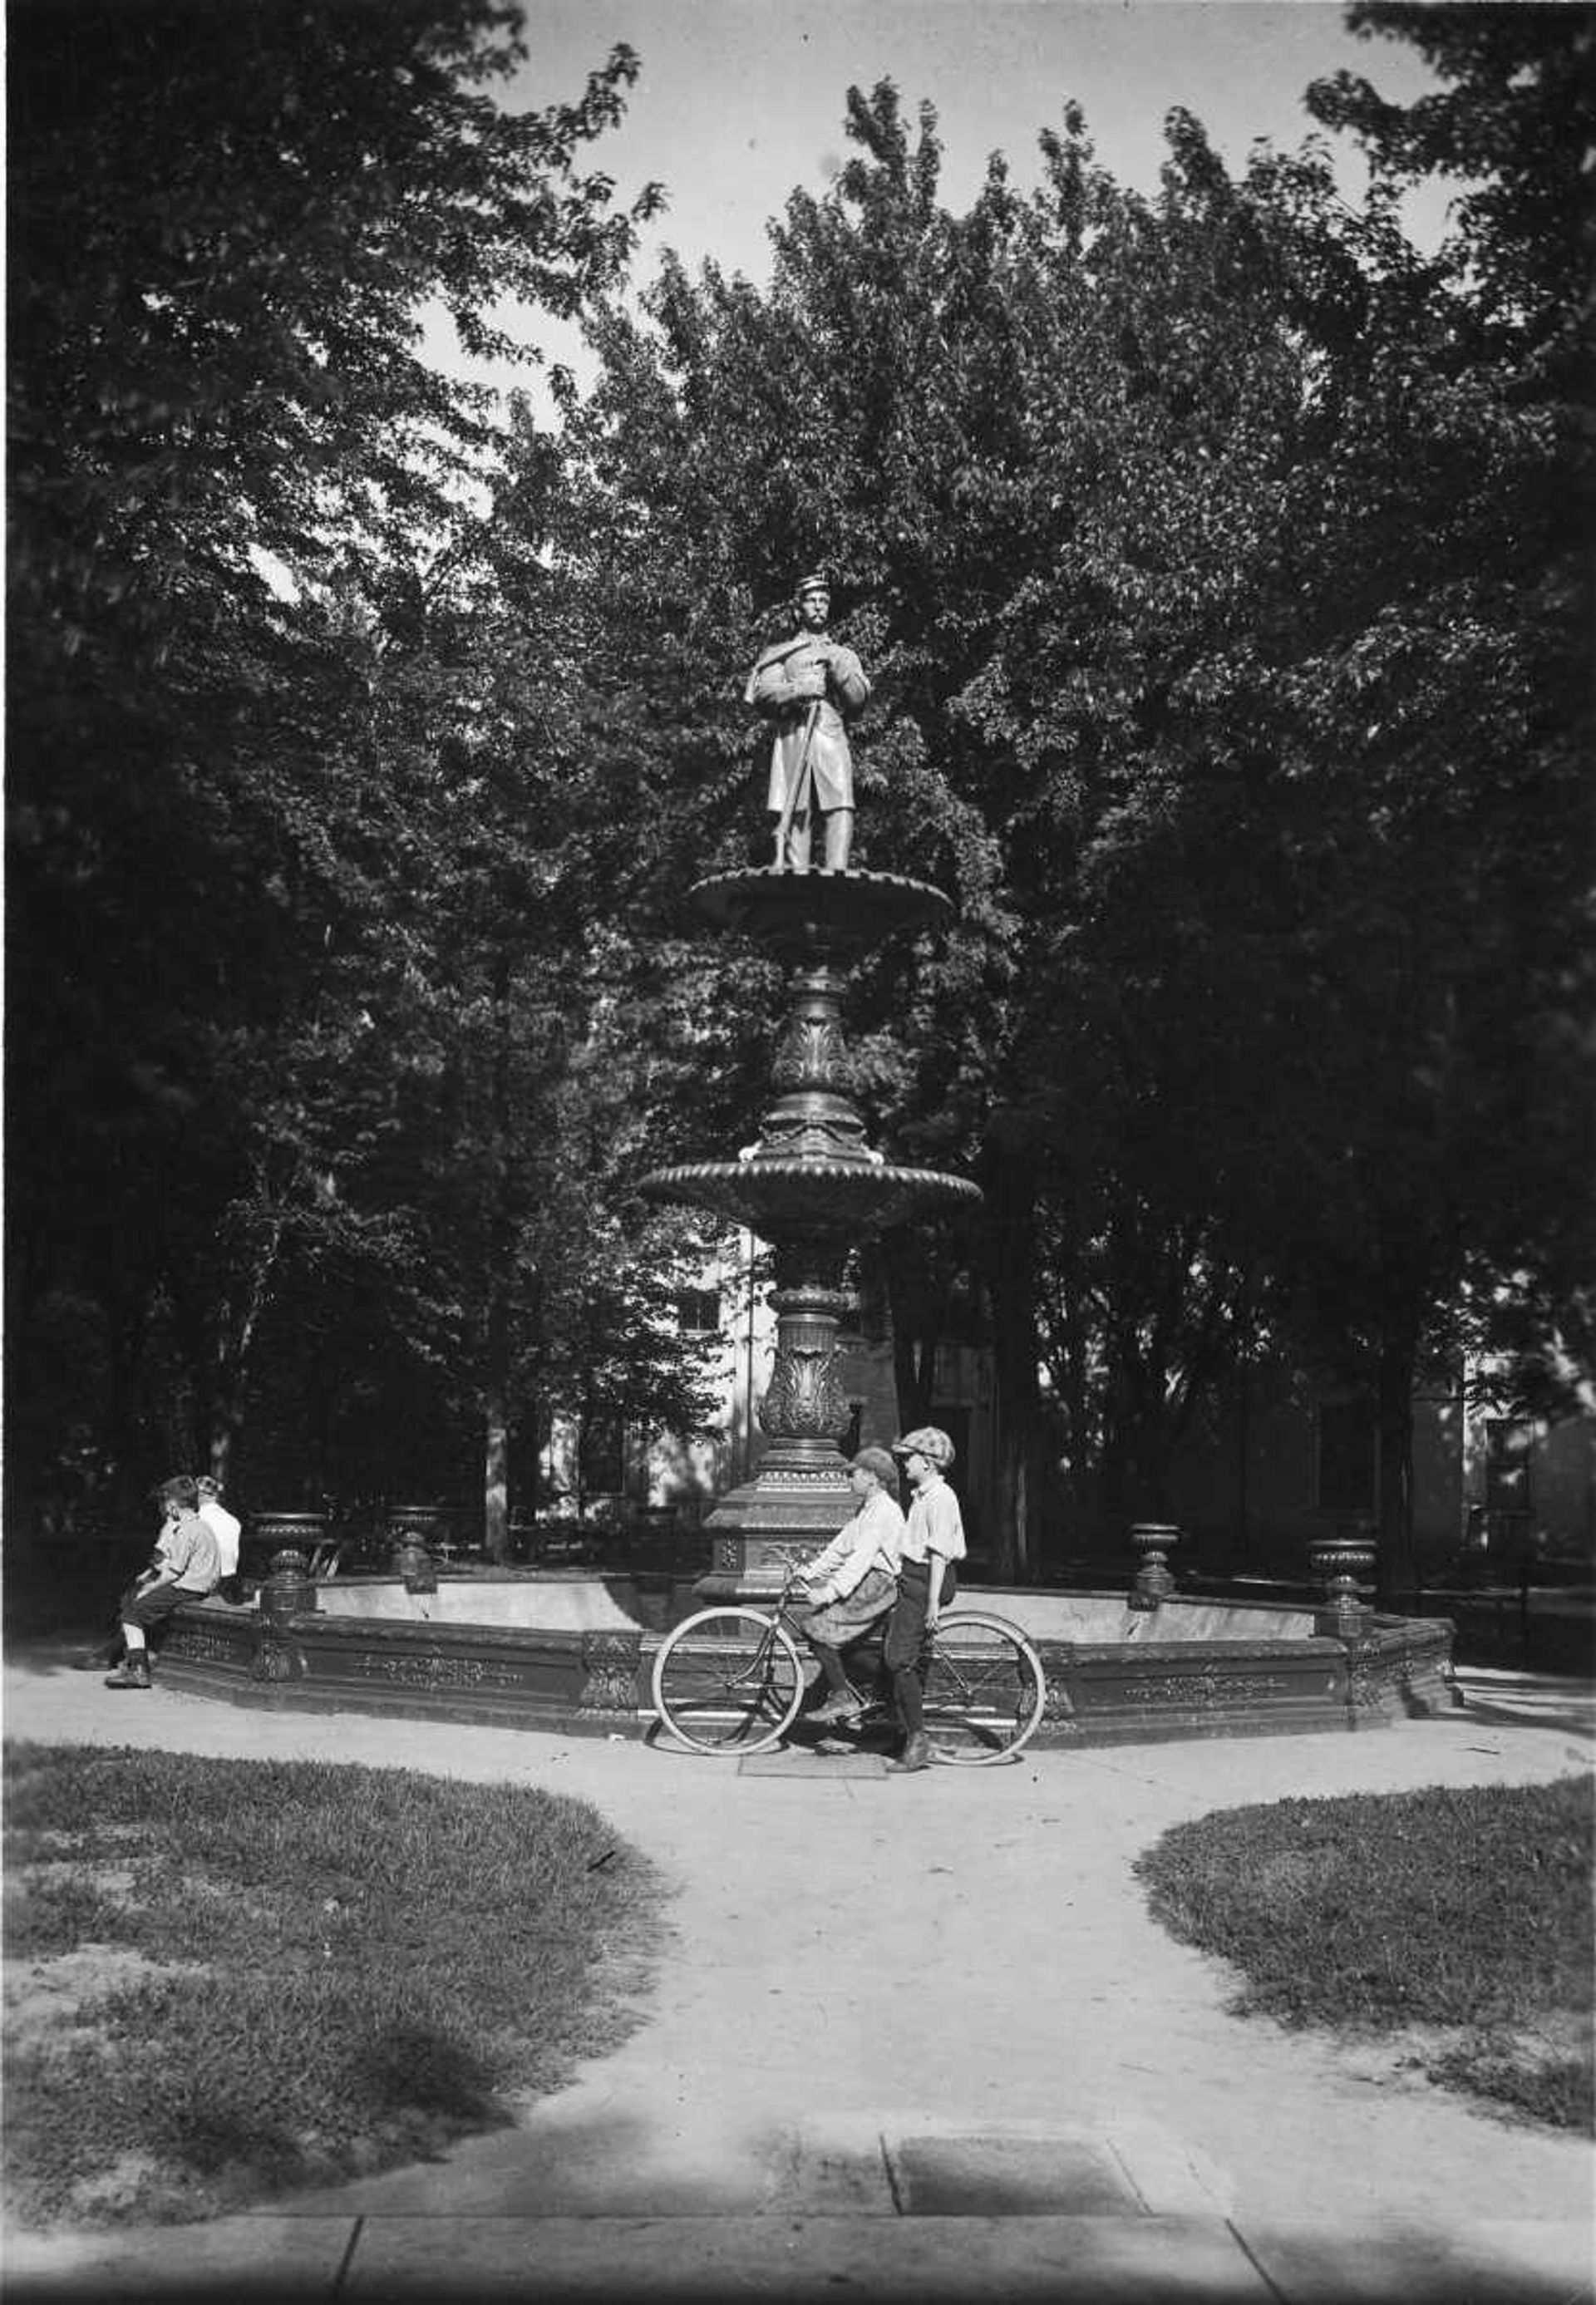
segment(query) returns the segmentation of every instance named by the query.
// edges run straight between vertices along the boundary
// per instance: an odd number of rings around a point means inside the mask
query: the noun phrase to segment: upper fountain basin
[[[812,955],[817,960],[856,956],[887,941],[891,936],[945,923],[954,909],[951,900],[938,888],[896,874],[867,872],[800,872],[768,866],[715,875],[694,883],[688,894],[694,909],[715,925],[748,933],[791,957]]]

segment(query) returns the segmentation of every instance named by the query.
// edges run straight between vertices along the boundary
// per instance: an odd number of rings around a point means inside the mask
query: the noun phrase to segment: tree
[[[227,1397],[284,1268],[283,1244],[333,1230],[317,1167],[272,1120],[289,1050],[314,1045],[325,1067],[357,1030],[337,1006],[347,911],[384,878],[372,847],[386,768],[364,745],[361,673],[305,586],[337,587],[354,566],[390,620],[471,518],[463,489],[492,441],[485,401],[420,359],[420,304],[440,298],[469,350],[505,351],[492,312],[508,296],[567,313],[615,272],[654,194],[617,214],[607,178],[580,173],[582,149],[616,117],[637,61],[618,48],[575,103],[514,115],[491,93],[525,55],[515,10],[484,0],[408,0],[378,11],[271,4],[254,8],[22,5],[9,19],[11,591],[9,626],[10,1331],[13,1349],[68,1321],[96,1332],[76,1383],[20,1411],[33,1444],[11,1477],[31,1480],[54,1454],[53,1429],[88,1416],[111,1460],[134,1467],[166,1439],[147,1393],[157,1339],[180,1393]]]
[[[1437,174],[1460,182],[1451,259],[1464,268],[1476,324],[1501,332],[1514,355],[1540,361],[1554,351],[1565,365],[1577,354],[1591,308],[1591,217],[1586,151],[1591,68],[1596,51],[1596,21],[1588,4],[1413,4],[1413,0],[1353,0],[1346,18],[1354,34],[1400,39],[1415,47],[1442,85],[1405,107],[1382,98],[1370,81],[1346,69],[1309,89],[1308,107],[1324,125],[1353,132],[1385,183],[1398,185]]]
[[[1571,923],[1575,873],[1521,828],[1576,815],[1558,605],[1529,580],[1546,553],[1558,468],[1544,421],[1490,361],[1466,279],[1406,246],[1387,188],[1350,216],[1321,149],[1257,157],[1233,183],[1189,116],[1174,114],[1160,194],[1143,202],[1098,171],[1079,116],[1043,138],[1044,182],[1022,200],[999,160],[966,217],[938,206],[935,116],[923,107],[916,143],[890,86],[848,98],[853,157],[824,200],[796,193],[774,229],[771,289],[666,262],[642,322],[612,311],[594,324],[602,374],[589,404],[568,398],[565,560],[648,709],[650,769],[677,812],[661,837],[669,873],[745,845],[751,763],[728,744],[726,701],[792,567],[823,558],[879,690],[859,746],[864,861],[911,863],[957,890],[963,920],[940,954],[888,954],[862,982],[862,1076],[899,1152],[977,1166],[988,1216],[969,1246],[987,1291],[1004,1387],[1005,1566],[1031,1551],[1021,1503],[1043,1443],[1038,1286],[1084,1434],[1125,1502],[1156,1504],[1173,1442],[1264,1321],[1375,1382],[1386,1405],[1386,1574],[1399,1582],[1411,1527],[1405,1482],[1413,1370],[1474,1255],[1500,1264],[1547,1163],[1501,1135],[1499,1095],[1533,1075],[1541,1148],[1571,1144],[1569,1083],[1511,1047]]]
[[[913,152],[894,90],[850,96],[849,132],[863,153],[824,202],[796,194],[774,234],[775,272],[768,298],[708,269],[696,285],[668,262],[649,307],[655,330],[608,315],[595,329],[606,369],[591,406],[572,406],[570,560],[603,603],[634,668],[671,666],[673,689],[651,689],[657,712],[692,682],[678,726],[659,732],[661,781],[675,783],[684,838],[714,855],[727,795],[747,820],[747,750],[704,787],[705,725],[758,636],[754,603],[779,597],[786,567],[824,557],[851,608],[883,702],[865,723],[860,783],[877,861],[906,861],[944,875],[959,890],[964,923],[940,960],[887,957],[866,982],[864,1001],[881,1024],[860,1047],[865,1080],[901,1146],[913,1156],[975,1159],[988,1187],[979,1255],[1005,1374],[1003,1518],[1021,1553],[1041,1483],[1034,1287],[1038,1196],[1057,1113],[1033,1061],[1057,1006],[1061,898],[1098,821],[1124,844],[1150,744],[1162,744],[1167,787],[1200,745],[1172,735],[1171,685],[1160,651],[1199,652],[1189,627],[1229,642],[1240,579],[1216,560],[1216,488],[1227,485],[1226,512],[1252,507],[1261,534],[1260,413],[1235,445],[1249,384],[1237,381],[1194,422],[1193,379],[1249,380],[1255,399],[1279,404],[1294,373],[1280,358],[1278,327],[1259,353],[1236,308],[1242,254],[1231,225],[1225,252],[1204,270],[1199,191],[1214,166],[1193,131],[1171,170],[1189,183],[1192,214],[1162,224],[1092,169],[1078,122],[1048,150],[1049,188],[1029,203],[997,162],[969,217],[955,220],[935,204],[938,149],[929,108]],[[1148,582],[1179,542],[1180,584]],[[1186,330],[1177,374],[1159,370],[1161,350]],[[898,849],[883,858],[888,792]]]

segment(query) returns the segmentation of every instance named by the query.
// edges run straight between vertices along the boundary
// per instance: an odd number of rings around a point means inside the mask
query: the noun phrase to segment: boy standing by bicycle
[[[925,1770],[932,1757],[923,1725],[923,1693],[919,1663],[926,1637],[957,1590],[956,1564],[967,1551],[958,1500],[944,1476],[956,1452],[947,1433],[930,1426],[913,1430],[892,1443],[891,1454],[903,1467],[913,1493],[903,1544],[897,1596],[887,1628],[884,1659],[892,1681],[894,1712],[904,1740],[901,1756],[886,1763],[891,1773],[904,1773]]]

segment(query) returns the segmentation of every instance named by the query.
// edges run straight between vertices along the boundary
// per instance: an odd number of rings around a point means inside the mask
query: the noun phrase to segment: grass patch
[[[1288,2026],[1329,2028],[1350,2041],[1386,2037],[1407,2063],[1436,2081],[1497,2102],[1557,2128],[1596,2129],[1592,2048],[1592,1807],[1590,1782],[1581,1776],[1541,1785],[1292,1800],[1218,1812],[1169,1831],[1136,1864],[1154,1915],[1178,1938],[1234,1963],[1244,1980],[1228,2005],[1237,2013],[1264,2012]]]
[[[13,2210],[27,2224],[197,2218],[243,2207],[285,2188],[365,2173],[434,2153],[454,2138],[510,2122],[516,2100],[561,2085],[579,2060],[615,2046],[636,2022],[635,1996],[647,1979],[661,1888],[651,1868],[585,1803],[524,1788],[447,1782],[395,1770],[21,1745],[6,1748],[6,2182]]]

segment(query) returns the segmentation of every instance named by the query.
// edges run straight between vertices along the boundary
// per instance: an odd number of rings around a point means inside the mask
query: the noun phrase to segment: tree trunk
[[[1417,1360],[1416,1324],[1410,1319],[1381,1331],[1377,1377],[1380,1515],[1377,1586],[1380,1601],[1389,1606],[1411,1605],[1419,1587],[1413,1524],[1413,1398]]]
[[[1244,1568],[1252,1564],[1251,1502],[1252,1387],[1249,1365],[1244,1360],[1237,1372],[1234,1395],[1235,1471],[1235,1551],[1225,1565]]]
[[[508,1561],[510,1552],[509,1522],[509,1453],[505,1395],[490,1384],[486,1403],[486,1440],[484,1467],[484,1538],[487,1559],[500,1565]]]
[[[1038,1260],[1036,1218],[1037,1179],[1034,1161],[1026,1147],[990,1136],[984,1146],[980,1176],[984,1195],[981,1222],[983,1260],[992,1319],[997,1476],[992,1551],[994,1573],[1002,1582],[1034,1581],[1039,1572],[1041,1534],[1042,1461],[1040,1380],[1040,1342],[1033,1283]]]
[[[514,1217],[509,1204],[511,1128],[509,1062],[511,962],[507,945],[496,956],[493,982],[495,1033],[489,1094],[492,1150],[486,1245],[483,1409],[485,1433],[483,1530],[485,1556],[495,1564],[505,1565],[510,1559],[508,1409],[510,1382],[510,1266],[514,1243]]]
[[[939,1312],[912,1270],[901,1232],[883,1234],[879,1248],[887,1285],[893,1347],[894,1372],[900,1433],[929,1422],[937,1347],[940,1326]]]

